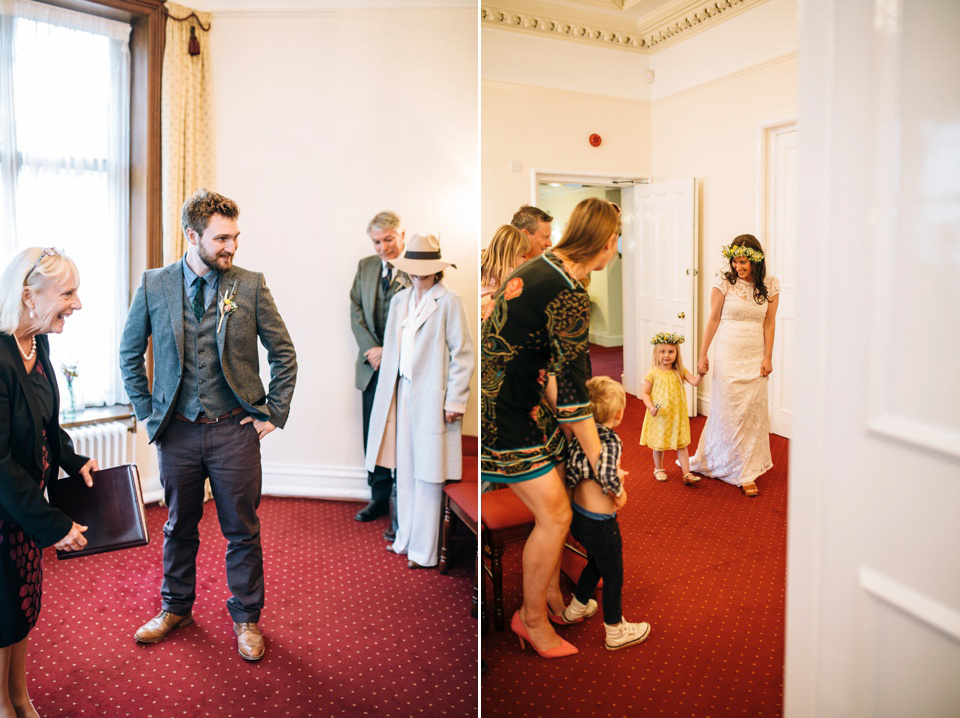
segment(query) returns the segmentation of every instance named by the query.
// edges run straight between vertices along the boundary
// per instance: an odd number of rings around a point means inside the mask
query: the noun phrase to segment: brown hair
[[[592,412],[597,423],[603,424],[614,418],[618,412],[624,409],[626,405],[626,392],[622,385],[608,376],[596,376],[586,382]]]
[[[217,193],[201,188],[185,200],[182,206],[181,217],[183,231],[186,233],[187,229],[193,229],[197,234],[202,236],[208,225],[210,219],[213,215],[217,214],[229,219],[237,219],[239,215],[239,209],[236,202]]]
[[[611,203],[603,199],[592,197],[583,200],[576,205],[566,225],[563,235],[556,248],[573,262],[581,262],[592,259],[597,256],[617,229],[619,224],[619,214]]]
[[[758,262],[751,262],[754,287],[754,299],[757,304],[762,304],[769,299],[765,282],[766,271],[765,258]],[[736,237],[731,243],[730,247],[745,246],[763,253],[761,245],[754,235],[744,234]],[[734,267],[733,258],[729,259],[730,271],[724,272],[724,276],[731,285],[736,284],[738,276]]]

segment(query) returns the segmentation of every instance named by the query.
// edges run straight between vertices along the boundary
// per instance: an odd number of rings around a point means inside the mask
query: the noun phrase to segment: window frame
[[[146,270],[162,266],[162,167],[160,110],[161,100],[161,75],[167,17],[164,0],[42,0],[49,4],[112,19],[131,23],[130,166],[129,288],[128,305],[140,283],[141,274]],[[153,385],[152,341],[147,350],[146,367],[148,382]]]

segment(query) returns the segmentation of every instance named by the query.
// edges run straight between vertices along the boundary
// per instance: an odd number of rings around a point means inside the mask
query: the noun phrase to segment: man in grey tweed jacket
[[[162,611],[135,633],[137,643],[156,643],[177,627],[191,624],[196,580],[196,560],[205,479],[209,476],[222,532],[228,543],[226,554],[227,581],[232,595],[227,601],[242,658],[251,662],[262,658],[265,648],[259,622],[264,600],[263,562],[257,511],[261,495],[260,440],[287,420],[297,372],[295,349],[262,275],[232,265],[238,242],[238,207],[231,199],[201,189],[183,203],[182,222],[188,248],[184,258],[170,265],[146,272],[132,302],[121,342],[120,361],[126,390],[139,420],[145,420],[149,439],[157,445],[161,480],[169,513],[164,529]],[[270,370],[269,392],[265,391],[259,376],[258,338],[266,349]],[[148,385],[144,356],[150,336],[153,340],[153,388]]]

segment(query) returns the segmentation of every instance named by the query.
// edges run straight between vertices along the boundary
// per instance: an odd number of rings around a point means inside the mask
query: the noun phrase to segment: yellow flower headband
[[[678,345],[683,343],[685,339],[683,335],[666,332],[661,332],[654,335],[650,342],[652,345],[663,344]]]
[[[726,245],[722,247],[722,253],[724,257],[731,259],[738,257],[744,257],[753,263],[760,263],[764,258],[764,253],[760,251],[743,245],[735,246]]]

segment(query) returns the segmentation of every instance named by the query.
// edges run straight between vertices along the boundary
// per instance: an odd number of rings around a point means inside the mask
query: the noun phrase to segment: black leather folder
[[[81,476],[69,476],[54,482],[48,487],[48,497],[51,504],[62,511],[75,522],[89,528],[84,534],[88,544],[82,549],[75,551],[57,551],[57,559],[68,559],[121,549],[146,545],[149,541],[140,482],[136,465],[129,464],[92,472],[94,487],[87,487]]]

